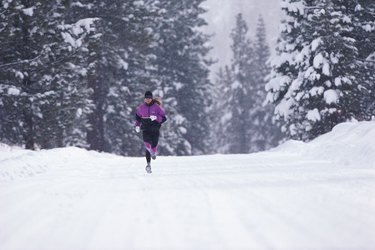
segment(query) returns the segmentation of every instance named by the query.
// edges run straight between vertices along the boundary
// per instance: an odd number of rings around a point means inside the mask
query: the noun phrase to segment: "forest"
[[[72,146],[129,156],[138,156],[143,150],[139,136],[134,130],[135,110],[143,101],[144,92],[149,90],[161,98],[168,120],[161,128],[160,155],[195,155],[221,153],[250,153],[270,149],[286,139],[309,141],[329,131],[338,123],[356,120],[374,120],[375,114],[375,4],[373,0],[281,0],[281,7],[284,15],[274,57],[266,40],[267,34],[263,17],[259,15],[255,34],[251,34],[242,13],[238,13],[231,34],[232,61],[218,71],[214,80],[209,79],[211,67],[216,62],[209,56],[211,35],[201,29],[208,24],[202,15],[209,10],[202,7],[203,0],[91,0],[1,0],[0,13],[0,142],[10,145],[18,145],[33,150]]]

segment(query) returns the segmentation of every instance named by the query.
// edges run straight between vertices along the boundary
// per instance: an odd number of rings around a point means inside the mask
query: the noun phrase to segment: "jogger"
[[[153,99],[152,92],[146,90],[145,96],[144,103],[137,108],[135,126],[136,133],[142,130],[143,139],[145,147],[145,153],[147,164],[146,168],[147,172],[151,173],[151,164],[150,166],[151,158],[156,160],[158,142],[160,133],[159,132],[162,123],[164,123],[167,119],[164,110],[161,108],[159,100]]]

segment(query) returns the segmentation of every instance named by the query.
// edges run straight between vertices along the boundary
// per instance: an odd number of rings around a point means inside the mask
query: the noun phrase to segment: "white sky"
[[[260,14],[262,15],[266,23],[267,38],[271,47],[271,54],[277,39],[280,21],[281,19],[281,13],[280,6],[281,0],[212,0],[208,0],[202,5],[209,11],[204,15],[209,25],[205,28],[207,33],[216,35],[211,40],[211,44],[213,48],[211,56],[220,61],[212,67],[213,71],[216,72],[219,67],[230,63],[231,53],[230,47],[231,41],[230,36],[230,32],[233,28],[235,23],[235,17],[240,11],[247,21],[249,28],[249,33],[250,37],[254,36],[257,20]]]

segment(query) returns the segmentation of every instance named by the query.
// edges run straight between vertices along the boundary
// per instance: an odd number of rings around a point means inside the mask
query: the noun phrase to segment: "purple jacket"
[[[144,103],[137,108],[135,126],[140,126],[142,130],[153,130],[158,129],[160,128],[162,123],[164,123],[167,119],[164,110],[157,104],[151,101],[150,105]],[[153,121],[149,117],[153,115],[157,117],[157,119]]]

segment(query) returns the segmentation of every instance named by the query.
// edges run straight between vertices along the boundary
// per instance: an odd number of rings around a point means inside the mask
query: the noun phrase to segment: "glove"
[[[157,119],[157,116],[153,115],[150,116],[151,121],[153,121]]]
[[[140,132],[140,128],[141,127],[137,126],[135,128],[136,133],[139,133]]]

